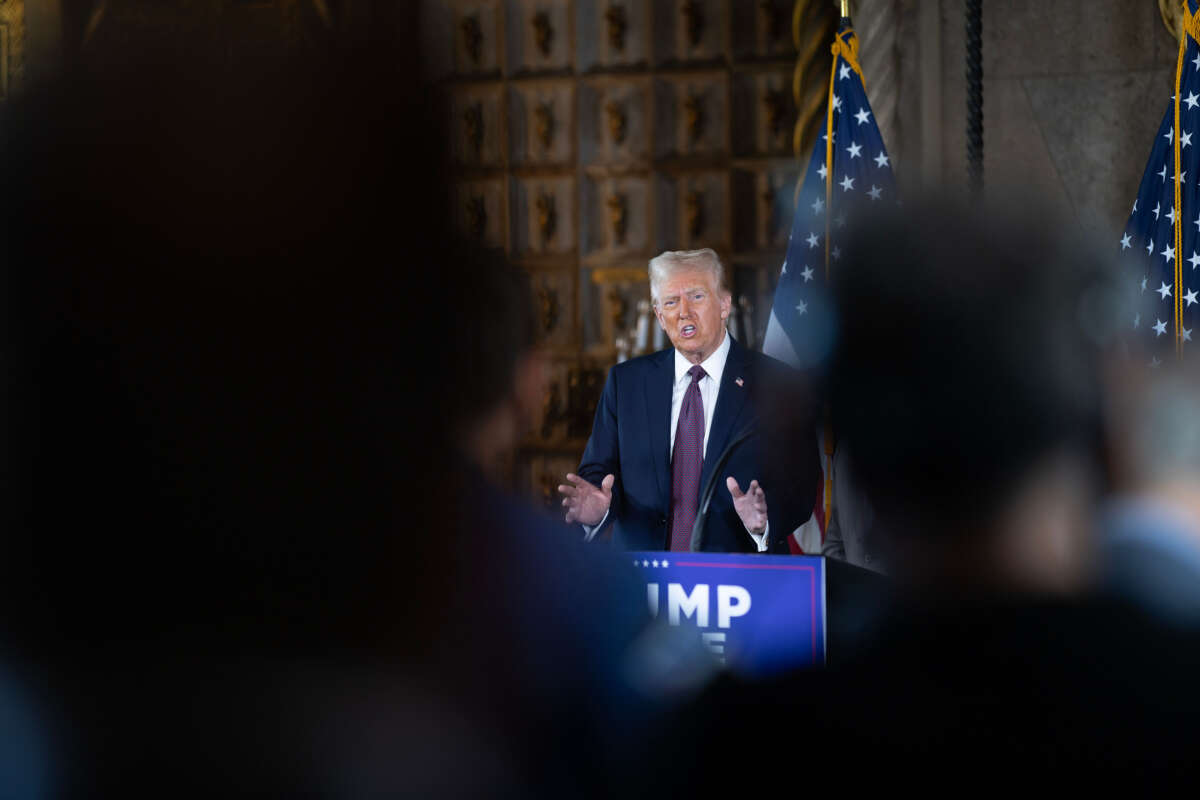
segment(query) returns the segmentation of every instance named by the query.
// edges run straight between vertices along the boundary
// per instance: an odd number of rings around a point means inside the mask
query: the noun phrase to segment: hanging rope
[[[969,185],[973,193],[978,194],[983,188],[983,99],[982,30],[982,0],[966,0],[966,41],[967,45],[966,64],[967,96],[967,152]]]

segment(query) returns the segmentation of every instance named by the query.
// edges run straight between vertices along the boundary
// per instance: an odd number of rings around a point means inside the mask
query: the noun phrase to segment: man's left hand
[[[727,480],[727,487],[733,499],[735,509],[746,528],[752,535],[761,535],[766,529],[768,520],[767,505],[764,492],[756,480],[752,480],[746,491],[742,492],[738,483],[734,477],[730,476]]]

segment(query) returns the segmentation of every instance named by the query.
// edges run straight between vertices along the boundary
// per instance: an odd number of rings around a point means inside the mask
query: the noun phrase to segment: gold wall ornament
[[[607,8],[604,15],[606,23],[608,40],[611,47],[618,52],[623,52],[625,47],[625,39],[628,23],[625,7],[619,4],[610,4]]]
[[[544,11],[540,11],[533,16],[531,23],[533,27],[536,46],[542,56],[548,58],[551,52],[554,31],[550,21],[549,14]]]
[[[764,94],[762,100],[766,112],[767,126],[772,138],[778,138],[786,133],[786,115],[789,98],[786,91],[780,90],[767,90]]]
[[[681,5],[681,12],[688,41],[691,47],[697,47],[700,43],[703,35],[706,22],[702,3],[697,0],[686,0]]]
[[[463,17],[460,23],[460,32],[462,36],[464,49],[473,63],[477,66],[481,63],[483,34],[479,19],[477,15]]]
[[[26,3],[22,0],[3,0],[0,4],[0,101],[4,100],[21,87],[25,64],[26,22]]]
[[[694,239],[699,237],[704,230],[705,222],[703,210],[703,192],[696,190],[691,190],[686,193],[684,200],[684,213],[686,229],[690,237]]]
[[[779,207],[776,201],[776,192],[769,187],[761,196],[764,206],[765,231],[768,245],[774,240],[779,232],[781,220],[781,215]]]
[[[473,195],[467,198],[465,202],[466,224],[468,233],[477,240],[482,240],[485,236],[487,225],[487,216],[485,200],[483,196]]]
[[[627,233],[627,202],[624,194],[618,193],[609,196],[606,202],[610,225],[616,243],[623,244]]]
[[[557,326],[560,314],[560,303],[557,291],[547,283],[543,282],[537,291],[537,304],[541,333],[546,335],[552,332]]]
[[[685,118],[685,124],[689,139],[693,143],[699,141],[703,133],[705,122],[703,100],[698,94],[690,93],[686,97],[684,102]]]
[[[606,298],[609,305],[609,311],[613,331],[620,331],[623,326],[624,320],[627,314],[629,306],[628,302],[618,286],[611,286],[606,294]]]
[[[627,130],[626,117],[624,107],[616,101],[610,100],[605,104],[605,112],[610,136],[615,143],[619,145],[623,143],[626,137]]]
[[[468,145],[478,159],[481,155],[483,142],[484,130],[482,103],[478,101],[466,107],[463,113],[466,137]]]
[[[1158,0],[1158,5],[1163,22],[1167,29],[1177,41],[1183,36],[1183,24],[1184,4],[1178,0]]]
[[[555,123],[553,103],[548,101],[537,105],[534,110],[534,125],[536,137],[544,150],[549,150],[553,142]]]
[[[537,226],[544,244],[552,238],[556,229],[556,203],[554,195],[540,189],[535,202]]]

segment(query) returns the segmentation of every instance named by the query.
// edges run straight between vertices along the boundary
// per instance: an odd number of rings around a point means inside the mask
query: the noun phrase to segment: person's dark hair
[[[1100,436],[1099,358],[1116,333],[1119,298],[1110,261],[1041,222],[993,209],[964,209],[938,202],[911,205],[868,220],[845,240],[845,257],[834,269],[834,294],[839,328],[830,375],[830,403],[837,434],[853,455],[856,473],[875,507],[898,528],[910,527],[931,534],[988,518],[1020,477],[1042,457],[1066,448],[1094,454]]]

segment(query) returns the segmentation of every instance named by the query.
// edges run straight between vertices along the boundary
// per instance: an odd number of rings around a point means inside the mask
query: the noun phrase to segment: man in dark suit
[[[811,408],[798,375],[780,362],[743,347],[724,328],[732,305],[720,261],[712,249],[663,253],[649,263],[649,276],[656,317],[675,347],[614,366],[609,375],[578,474],[568,474],[569,485],[561,485],[568,522],[581,522],[589,539],[611,523],[617,544],[627,549],[650,550],[788,553],[787,538],[812,508],[819,464],[807,448],[786,447],[811,419]],[[693,536],[703,488],[713,479],[718,480],[704,524]],[[775,441],[781,445],[775,453],[768,446]]]

